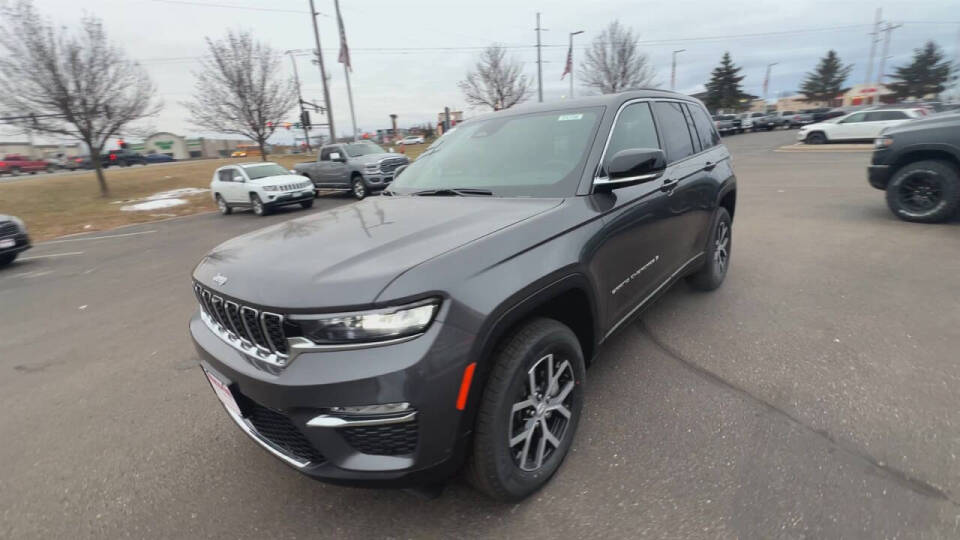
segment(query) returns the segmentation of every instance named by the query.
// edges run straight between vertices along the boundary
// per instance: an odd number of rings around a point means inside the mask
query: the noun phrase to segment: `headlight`
[[[894,141],[891,137],[882,137],[874,139],[874,148],[879,149],[883,149],[888,147],[892,145]]]
[[[281,188],[280,187],[275,185],[270,185],[266,186],[263,186],[263,190],[268,191],[277,191]]]
[[[374,172],[378,171],[380,167],[378,163],[373,163],[369,164],[366,164],[364,169],[370,172]]]
[[[351,313],[308,316],[292,316],[291,320],[299,325],[304,336],[317,344],[337,344],[363,342],[374,342],[393,339],[420,334],[429,327],[439,307],[439,299],[431,299],[411,304],[391,308]]]
[[[22,232],[26,232],[26,229],[25,224],[21,219],[14,216],[9,216],[11,221],[17,225],[18,227]]]

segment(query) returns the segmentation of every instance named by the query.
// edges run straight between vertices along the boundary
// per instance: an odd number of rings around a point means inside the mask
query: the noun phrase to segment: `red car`
[[[17,175],[24,172],[33,173],[44,171],[51,171],[55,169],[54,165],[44,160],[34,160],[25,156],[17,154],[8,154],[0,162],[0,174],[6,174]]]

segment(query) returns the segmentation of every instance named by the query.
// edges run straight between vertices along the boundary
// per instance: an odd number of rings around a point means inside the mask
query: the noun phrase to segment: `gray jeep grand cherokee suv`
[[[400,175],[383,196],[287,222],[233,239],[212,250],[194,270],[194,288],[201,307],[189,324],[206,375],[232,421],[263,448],[301,472],[326,481],[377,486],[437,485],[466,466],[467,475],[478,489],[500,500],[519,500],[542,486],[557,470],[571,446],[584,403],[585,370],[603,343],[681,277],[703,291],[720,286],[729,265],[736,187],[730,158],[701,102],[669,91],[639,91],[510,109],[466,121],[440,138]]]

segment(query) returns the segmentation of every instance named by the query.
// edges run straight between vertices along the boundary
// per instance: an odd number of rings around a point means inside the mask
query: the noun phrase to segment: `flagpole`
[[[574,99],[574,79],[573,56],[573,36],[581,34],[585,32],[582,30],[578,31],[569,33],[568,64],[566,68],[570,75],[570,99]]]
[[[349,53],[343,54],[346,47],[346,41],[345,30],[342,19],[339,6],[339,0],[334,0],[335,7],[341,38],[341,53],[340,60],[344,65],[345,78],[348,94],[348,99],[351,115],[353,134],[353,139],[356,143],[358,139],[358,132],[351,85],[349,72],[351,68],[350,66]]]

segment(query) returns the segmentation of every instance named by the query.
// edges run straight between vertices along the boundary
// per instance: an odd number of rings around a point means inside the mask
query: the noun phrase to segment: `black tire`
[[[251,194],[250,197],[251,203],[251,207],[255,215],[260,216],[265,216],[269,214],[269,208],[265,205],[263,203],[257,194]]]
[[[221,194],[216,194],[215,197],[217,205],[219,210],[222,215],[228,215],[232,214],[233,208],[219,195]]]
[[[310,199],[308,200],[302,201],[300,202],[300,206],[304,209],[309,209],[313,207],[314,203],[314,199]]]
[[[21,173],[20,168],[16,167],[12,167],[9,171],[12,176],[17,176]]]
[[[887,185],[886,196],[888,207],[897,217],[906,221],[926,223],[944,222],[955,213],[960,203],[960,174],[957,167],[949,162],[937,160],[925,160],[908,164],[897,171]]]
[[[361,200],[365,198],[368,194],[367,189],[361,176],[357,175],[352,178],[351,183],[351,192],[354,198]]]
[[[6,266],[12,263],[17,257],[19,253],[9,253],[7,254],[0,255],[0,267]]]
[[[704,291],[711,291],[717,289],[723,282],[729,266],[732,243],[732,221],[728,212],[724,207],[719,207],[714,218],[704,255],[706,259],[702,267],[695,273],[687,277],[688,282],[695,288]]]
[[[538,318],[525,323],[503,341],[492,358],[493,366],[480,400],[471,456],[467,465],[466,476],[473,486],[490,497],[503,502],[519,501],[541,488],[559,468],[571,445],[582,410],[585,375],[584,359],[577,337],[568,327],[552,319]],[[547,369],[552,361],[557,384],[548,383]],[[534,390],[529,383],[531,371],[537,384]],[[538,391],[543,392],[542,399],[532,395]],[[545,437],[545,426],[552,436]],[[527,402],[531,404],[515,409],[519,405]],[[520,439],[511,446],[510,439]]]
[[[825,144],[828,140],[825,134],[821,132],[817,131],[816,132],[812,132],[807,135],[804,140],[805,143],[814,145],[819,144]]]

